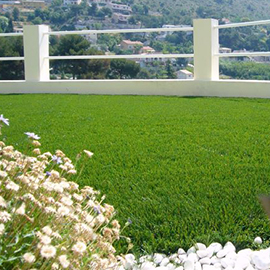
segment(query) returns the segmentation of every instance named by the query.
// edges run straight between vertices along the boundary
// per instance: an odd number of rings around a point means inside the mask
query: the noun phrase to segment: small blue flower
[[[52,157],[52,161],[58,164],[61,164],[62,162],[61,158],[56,156],[57,155],[53,155]]]
[[[132,221],[129,217],[127,221],[129,224],[132,224]]]
[[[47,171],[46,174],[46,176],[51,176],[51,172]]]
[[[101,214],[101,212],[99,208],[100,207],[94,207],[93,209],[95,213],[100,214]]]

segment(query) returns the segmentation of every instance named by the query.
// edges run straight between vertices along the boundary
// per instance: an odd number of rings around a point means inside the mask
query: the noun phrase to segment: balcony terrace
[[[23,36],[24,44],[24,57],[1,57],[0,61],[8,61],[23,60],[25,69],[25,81],[0,81],[0,94],[17,93],[62,93],[85,94],[116,94],[139,95],[194,96],[242,97],[247,97],[270,98],[270,81],[219,80],[219,58],[224,57],[265,56],[270,56],[270,52],[261,52],[219,53],[219,30],[227,28],[245,27],[270,24],[270,20],[222,25],[219,25],[217,20],[211,19],[196,19],[193,27],[169,28],[141,29],[101,30],[61,31],[55,32],[49,31],[49,27],[44,25],[36,26],[24,26],[24,33],[18,33],[0,34],[0,38],[7,36]],[[49,56],[49,36],[72,35],[78,34],[80,35],[110,33],[131,33],[146,32],[150,33],[157,32],[167,32],[170,31],[179,31],[188,32],[193,31],[194,41],[194,54],[151,54],[139,55],[142,58],[194,58],[194,80],[72,80],[62,80],[56,81],[50,80],[49,71],[49,60],[102,59],[115,59],[120,58],[133,59],[137,59],[138,55],[115,55]]]
[[[42,150],[62,149],[73,161],[86,148],[94,152],[94,156],[76,180],[81,186],[90,185],[107,195],[106,202],[113,204],[118,212],[117,217],[122,225],[129,219],[133,221],[123,234],[131,237],[134,248],[132,252],[138,255],[157,252],[172,253],[180,247],[187,250],[197,241],[207,245],[216,241],[224,244],[228,241],[233,242],[237,248],[257,248],[269,247],[269,239],[270,231],[269,222],[258,202],[258,194],[270,194],[270,150],[269,135],[270,101],[266,99],[220,98],[199,98],[208,96],[225,97],[247,97],[270,98],[270,81],[219,80],[219,57],[240,57],[248,55],[270,56],[270,52],[236,53],[219,54],[219,34],[220,29],[265,24],[270,24],[270,21],[253,22],[223,25],[219,25],[215,19],[194,20],[194,27],[179,28],[71,31],[63,32],[50,32],[47,26],[25,26],[23,34],[14,33],[0,34],[0,38],[4,36],[24,36],[24,57],[1,57],[0,61],[24,61],[25,69],[25,80],[17,81],[0,81],[0,112],[10,119],[10,126],[5,128],[3,140],[7,143],[18,142],[16,147],[24,152],[29,151],[29,147],[25,145],[24,131],[32,131],[41,136]],[[181,31],[194,32],[194,54],[159,54],[153,56],[159,58],[194,58],[194,79],[190,80],[50,80],[49,62],[53,60],[138,58],[138,55],[120,55],[49,56],[49,37],[53,35],[80,35],[110,33],[128,33],[142,32]],[[260,247],[253,242],[256,236],[262,237],[263,243]],[[93,95],[49,95],[56,94],[97,94]],[[13,93],[22,93],[31,95],[4,95]],[[197,97],[195,98],[177,98],[168,96]],[[152,54],[139,57],[152,58]],[[78,169],[82,164],[78,161]]]

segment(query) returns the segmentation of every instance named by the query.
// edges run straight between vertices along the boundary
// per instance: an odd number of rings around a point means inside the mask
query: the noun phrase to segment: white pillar
[[[49,68],[49,60],[44,58],[49,56],[49,35],[43,34],[49,31],[49,27],[44,25],[24,25],[23,30],[24,36],[23,34],[24,44],[24,54],[25,80],[34,82],[41,81],[47,81],[50,79]]]
[[[195,19],[193,24],[194,28],[194,80],[202,80],[206,81],[219,80],[219,57],[214,55],[219,53],[219,32],[218,28],[213,27],[218,25],[218,20],[212,19]]]

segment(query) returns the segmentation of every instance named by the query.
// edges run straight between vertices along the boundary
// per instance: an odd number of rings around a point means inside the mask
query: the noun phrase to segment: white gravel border
[[[201,243],[197,243],[186,252],[186,251],[180,248],[177,254],[175,254],[168,256],[158,253],[151,255],[143,256],[137,261],[132,253],[125,256],[125,266],[118,269],[121,270],[256,270],[266,270],[270,269],[270,248],[254,251],[250,249],[243,249],[236,253],[236,248],[231,242],[227,242],[224,247],[219,243],[213,243],[207,247]],[[259,237],[255,237],[254,243],[258,245],[262,244],[262,239]]]

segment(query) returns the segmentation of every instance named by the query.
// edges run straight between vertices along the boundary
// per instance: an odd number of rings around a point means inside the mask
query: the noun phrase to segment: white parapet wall
[[[270,98],[270,81],[219,80],[219,57],[232,57],[243,56],[243,53],[219,54],[219,29],[234,27],[241,27],[255,25],[270,24],[270,20],[266,21],[251,22],[227,25],[218,25],[218,21],[213,19],[198,19],[193,22],[194,27],[166,29],[165,28],[149,29],[92,30],[50,32],[48,26],[24,26],[24,57],[0,57],[0,61],[20,60],[24,60],[25,74],[25,81],[0,81],[0,94],[17,94],[40,93],[63,94],[94,94],[117,95],[153,95],[176,96],[204,96],[229,97]],[[118,33],[147,32],[160,32],[164,31],[184,31],[188,32],[193,31],[194,41],[194,54],[180,54],[158,55],[158,57],[169,58],[194,57],[194,80],[49,80],[49,60],[85,59],[124,58],[130,59],[139,57],[137,55],[127,55],[121,56],[117,55],[71,56],[49,56],[49,35],[56,35],[85,34]],[[253,52],[252,55],[262,55],[269,56],[270,52]],[[11,34],[0,34],[0,38],[3,36],[17,36],[22,34],[9,33]],[[152,54],[140,56],[145,58],[154,56]]]
[[[18,81],[4,81],[0,83],[0,94],[7,94],[45,93],[56,94],[75,94],[130,95],[152,95],[175,96],[198,96],[221,97],[237,97],[260,98],[270,98],[270,81],[250,81],[228,80],[207,81],[185,80],[77,80],[62,80],[60,81],[34,82]]]

